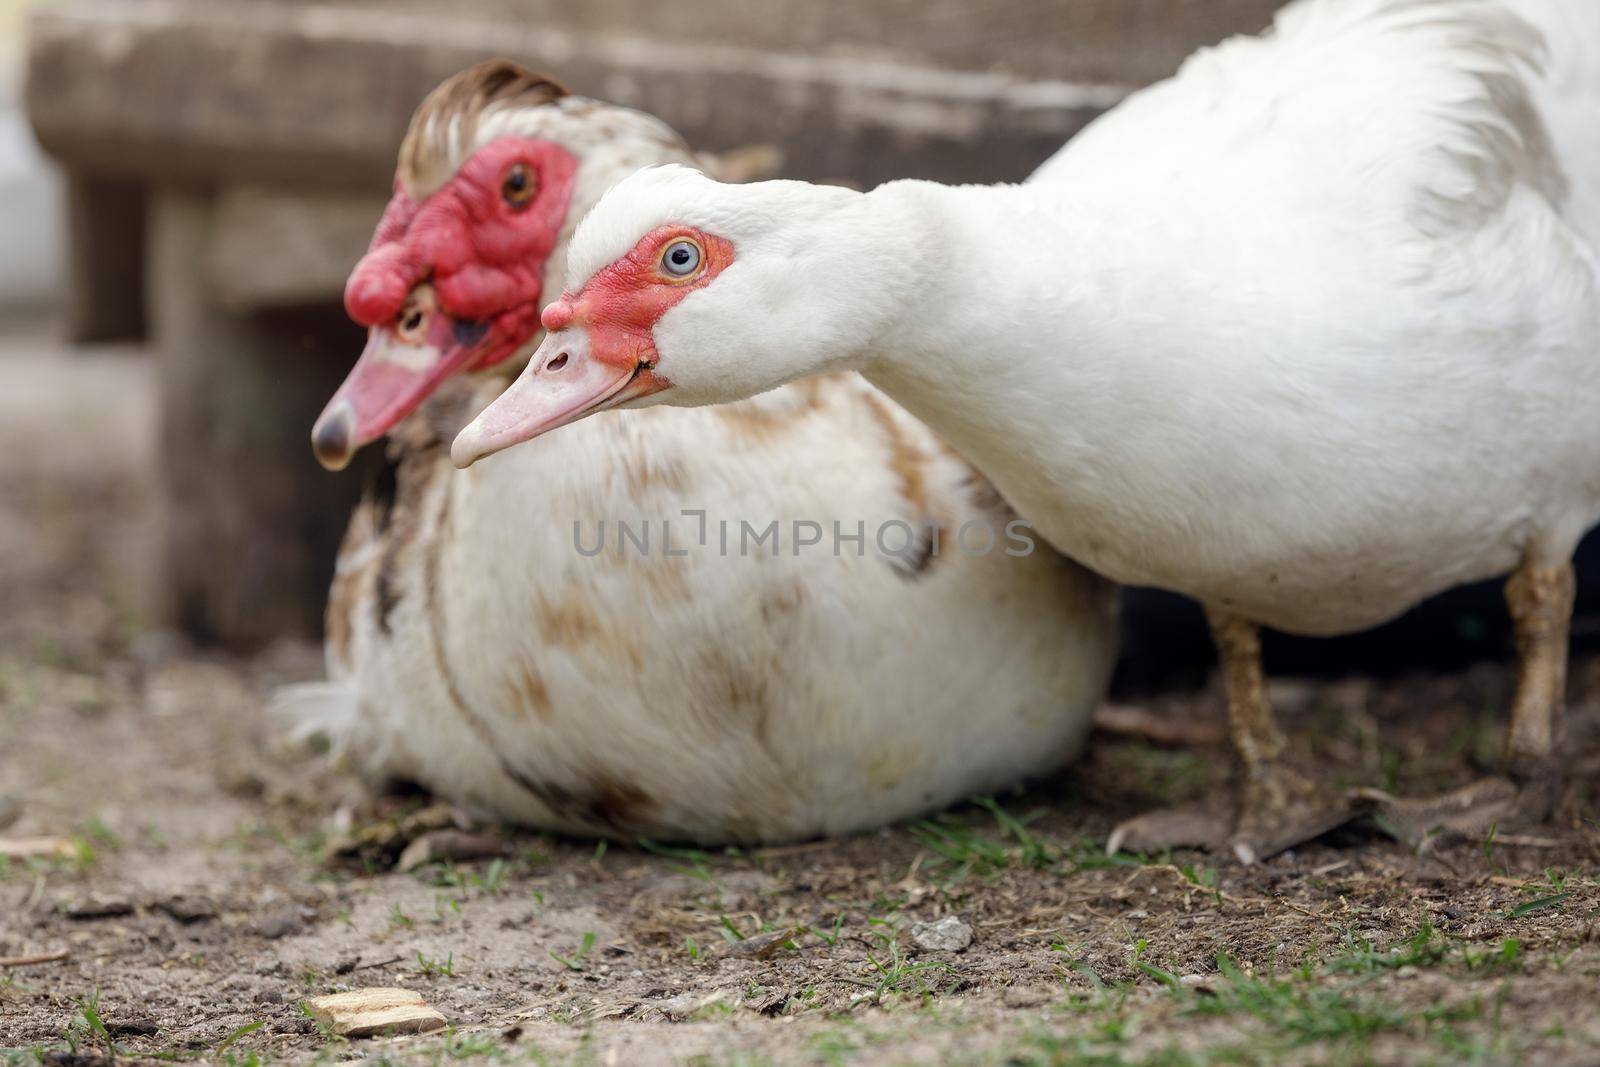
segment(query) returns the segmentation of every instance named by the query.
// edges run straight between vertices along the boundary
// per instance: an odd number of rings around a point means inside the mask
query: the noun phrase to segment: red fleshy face
[[[559,330],[575,325],[587,330],[592,357],[619,368],[643,366],[642,375],[650,375],[658,359],[652,330],[663,315],[692,292],[708,284],[735,259],[733,246],[725,239],[685,226],[664,226],[644,235],[629,253],[595,274],[577,294],[567,293],[544,310],[542,320],[546,330]],[[682,240],[692,243],[700,253],[699,267],[684,277],[674,277],[663,264],[663,256]]]
[[[445,185],[418,203],[397,186],[367,253],[352,273],[345,291],[346,310],[359,324],[374,327],[394,321],[414,287],[426,280],[432,282],[441,310],[457,321],[488,325],[494,338],[472,366],[485,367],[509,356],[537,330],[536,314],[545,264],[553,250],[568,209],[578,163],[574,154],[549,141],[505,136],[477,151]]]
[[[450,453],[458,467],[592,414],[637,401],[671,387],[671,366],[658,374],[659,355],[652,332],[664,314],[691,293],[707,285],[734,261],[734,247],[728,240],[685,226],[663,226],[641,238],[630,252],[597,273],[577,293],[568,293],[544,310],[545,342],[519,378],[455,438]],[[586,344],[573,344],[573,332],[582,331]]]
[[[506,136],[482,148],[442,187],[418,203],[397,186],[368,250],[346,284],[345,303],[352,318],[369,328],[367,347],[312,429],[312,443],[319,460],[332,470],[345,466],[358,448],[388,432],[454,373],[491,366],[509,357],[536,335],[543,272],[568,211],[578,160],[562,147],[542,140]]]

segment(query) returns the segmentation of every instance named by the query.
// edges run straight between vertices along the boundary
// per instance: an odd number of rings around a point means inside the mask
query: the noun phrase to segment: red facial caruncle
[[[482,369],[508,358],[536,335],[543,274],[567,214],[578,164],[575,155],[546,140],[507,136],[477,150],[442,187],[417,201],[398,183],[369,248],[346,284],[345,305],[352,318],[369,328],[368,346],[313,428],[313,447],[322,463],[334,470],[344,466],[360,446],[382,435],[413,410],[445,379],[458,371]]]
[[[587,331],[593,356],[619,366],[639,363],[652,368],[657,360],[652,330],[663,315],[691,292],[710,283],[734,259],[731,243],[688,227],[670,226],[656,229],[642,238],[627,255],[597,272],[577,294],[567,293],[543,311],[542,322],[547,330],[555,331],[577,326]],[[669,251],[680,252],[675,246],[681,241],[694,247],[700,262],[681,276],[673,272],[683,268],[663,262]]]
[[[731,242],[688,226],[662,226],[643,236],[628,253],[599,271],[576,293],[566,293],[542,312],[547,338],[517,381],[458,436],[451,453],[458,466],[588,415],[670,388],[671,382],[655,370],[658,359],[653,330],[663,316],[691,293],[707,285],[735,260]]]

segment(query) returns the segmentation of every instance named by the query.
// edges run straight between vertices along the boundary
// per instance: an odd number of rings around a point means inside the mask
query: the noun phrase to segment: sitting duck
[[[507,61],[492,61],[446,80],[417,110],[400,151],[394,196],[346,290],[348,312],[369,329],[368,346],[312,431],[317,457],[337,469],[362,445],[388,434],[389,473],[352,515],[327,607],[327,681],[291,696],[299,720],[373,780],[409,780],[482,815],[572,833],[723,843],[773,843],[871,828],[1053,771],[1078,752],[1114,664],[1115,587],[1034,540],[988,483],[932,433],[854,373],[819,378],[725,407],[614,413],[459,473],[449,463],[448,442],[514,378],[539,339],[540,296],[562,291],[566,245],[577,221],[611,185],[645,164],[697,162],[676,134],[651,116],[577,96]]]
[[[1171,79],[1139,93],[1095,122],[1021,185],[949,187],[925,181],[896,181],[865,193],[780,181],[727,186],[682,166],[651,168],[617,185],[582,222],[569,247],[566,292],[543,312],[547,335],[518,381],[453,442],[458,465],[605,409],[726,403],[817,372],[859,371],[970,458],[1055,548],[1119,582],[1176,590],[1202,602],[1220,653],[1239,776],[1237,802],[1218,818],[1199,808],[1149,813],[1117,828],[1110,847],[1228,846],[1247,863],[1305,840],[1349,818],[1353,804],[1285,743],[1266,696],[1258,628],[1326,636],[1369,628],[1454,585],[1505,574],[1520,666],[1505,750],[1505,774],[1441,798],[1378,798],[1413,827],[1470,828],[1544,818],[1551,807],[1573,588],[1572,549],[1600,517],[1600,157],[1600,6],[1584,0],[1300,0],[1283,8],[1270,31],[1199,52]],[[1553,47],[1542,70],[1540,29]]]

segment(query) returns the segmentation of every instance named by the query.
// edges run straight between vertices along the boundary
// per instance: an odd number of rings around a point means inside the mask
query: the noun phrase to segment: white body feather
[[[1302,0],[1281,12],[1275,32],[1197,53],[1178,74],[1106,114],[1021,186],[955,188],[901,181],[859,196],[787,182],[728,188],[686,171],[650,170],[622,184],[582,223],[573,242],[573,275],[591,273],[656,225],[681,221],[733,241],[735,264],[663,317],[655,332],[670,403],[724,401],[818,369],[858,368],[964,452],[1061,551],[1120,581],[1175,589],[1284,630],[1323,635],[1370,627],[1449,586],[1504,573],[1523,560],[1562,561],[1600,515],[1600,291],[1595,257],[1600,4],[1522,0],[1512,6],[1551,22],[1559,68],[1536,75],[1537,33],[1492,0]]]
[[[967,466],[853,375],[759,397],[731,416],[723,410],[620,412],[501,454],[459,475],[437,454],[403,492],[420,528],[397,561],[388,630],[379,623],[381,551],[364,550],[360,516],[341,562],[351,633],[348,657],[329,668],[349,689],[344,750],[368,771],[414,779],[465,804],[531,825],[589,832],[626,832],[707,841],[770,841],[844,832],[883,823],[1052,770],[1079,749],[1114,656],[1113,588],[1040,545],[1031,557],[1005,555],[1007,511],[987,505]],[[916,576],[877,550],[874,531],[891,519],[920,525],[932,517],[953,534],[972,519],[996,531],[994,551],[966,557],[951,543]],[[891,451],[914,447],[938,515],[921,514],[906,503]],[[779,554],[741,534],[739,520],[780,522]],[[791,520],[815,519],[827,530],[823,543],[794,552]],[[616,521],[652,526],[650,554],[619,540]],[[833,521],[850,533],[865,522],[865,553],[848,541],[834,555]],[[700,521],[682,511],[704,508],[708,544],[699,546]],[[666,556],[661,520],[670,521],[674,554]],[[728,554],[721,551],[720,520],[730,520]],[[904,438],[886,435],[885,415]]]
[[[1519,49],[1537,46],[1489,4],[1319,0],[1287,9],[1273,38],[1237,40],[1190,60],[1180,76],[1129,101],[1044,166],[1028,187],[959,196],[947,214],[996,277],[1000,250],[1032,246],[1038,258],[1022,279],[985,291],[991,314],[1031,315],[1037,327],[1009,348],[1008,370],[972,382],[968,360],[943,384],[887,367],[878,380],[970,454],[1063,551],[1124,582],[1173,588],[1289,631],[1330,634],[1374,626],[1444,588],[1510,571],[1523,557],[1561,562],[1600,515],[1600,319],[1593,248],[1563,209],[1568,183],[1595,186],[1600,171],[1559,173],[1525,104]],[[972,385],[1008,414],[977,430],[935,418],[935,391]],[[1037,433],[1052,440],[1047,459],[1018,465],[1012,443]],[[994,344],[983,323],[952,331],[937,340]],[[1052,389],[1011,376],[1025,367],[1054,377]],[[942,190],[885,190],[919,203]],[[1600,128],[1600,95],[1587,101],[1591,130]]]
[[[788,387],[729,409],[613,413],[456,473],[421,413],[398,433],[399,486],[391,512],[370,504],[357,512],[342,550],[329,610],[329,683],[289,694],[304,731],[325,730],[345,757],[370,776],[409,779],[488,814],[543,828],[721,842],[771,842],[872,827],[1053,770],[1078,752],[1115,658],[1115,589],[1040,543],[1030,556],[1007,555],[1010,513],[971,468],[855,374]],[[574,101],[484,123],[486,139],[506,131],[555,137],[585,156],[573,202],[579,212],[640,161],[677,158],[670,132],[631,113]],[[891,519],[944,530],[940,554],[913,562],[879,553],[874,534]],[[780,524],[780,552],[741,543],[740,521]],[[992,550],[966,554],[953,539],[973,519],[996,536]],[[651,551],[619,550],[617,522],[652,526]],[[490,401],[504,383],[490,379],[458,402],[469,415]],[[794,520],[818,523],[823,543],[794,550]],[[704,510],[709,535],[703,548],[685,510]],[[863,523],[867,543],[834,542],[834,523],[851,535]],[[560,292],[561,255],[553,256],[546,291]],[[675,556],[664,553],[661,521],[671,524]],[[732,523],[727,554],[721,550],[720,521]],[[588,558],[603,524],[606,551]]]

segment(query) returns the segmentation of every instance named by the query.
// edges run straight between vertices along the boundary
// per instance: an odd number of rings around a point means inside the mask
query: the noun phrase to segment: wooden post
[[[162,480],[167,531],[164,565],[170,617],[192,635],[242,645],[286,635],[317,635],[338,540],[363,479],[360,473],[329,474],[316,465],[307,442],[311,424],[365,340],[337,306],[238,314],[219,304],[205,266],[217,200],[210,192],[165,186],[151,197],[148,268],[152,338],[160,363]]]
[[[145,336],[144,249],[145,191],[141,183],[127,179],[103,178],[93,173],[74,169],[67,172],[68,274],[63,312],[68,340],[78,343],[135,340]]]

